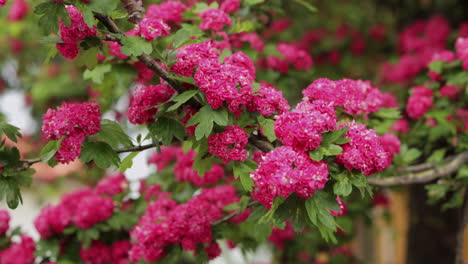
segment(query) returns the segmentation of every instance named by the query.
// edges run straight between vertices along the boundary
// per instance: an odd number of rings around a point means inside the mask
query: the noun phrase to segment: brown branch
[[[388,187],[400,185],[405,185],[419,183],[426,183],[434,180],[440,178],[445,177],[455,172],[462,166],[468,162],[468,151],[466,151],[456,155],[452,157],[447,158],[445,164],[441,166],[417,172],[411,172],[407,174],[397,176],[381,178],[375,177],[368,177],[367,179],[369,184],[371,185],[383,187]]]
[[[456,257],[455,264],[463,264],[464,262],[463,256],[464,240],[464,236],[466,227],[468,223],[468,204],[467,193],[465,190],[464,197],[464,206],[463,206],[461,214],[462,214],[458,232],[457,233]]]
[[[128,20],[130,22],[136,24],[140,22],[143,18],[144,17],[143,13],[145,12],[142,1],[128,0],[121,0],[121,2],[129,15]]]
[[[268,152],[273,150],[274,148],[274,147],[270,142],[254,137],[250,137],[249,139],[249,143],[250,143],[259,149],[264,152]]]
[[[229,220],[230,219],[235,216],[243,212],[239,211],[240,210],[234,210],[236,211],[232,212],[225,216],[212,223],[212,225],[217,225]],[[247,206],[247,208],[250,208],[256,205],[260,203],[257,201],[251,201]]]

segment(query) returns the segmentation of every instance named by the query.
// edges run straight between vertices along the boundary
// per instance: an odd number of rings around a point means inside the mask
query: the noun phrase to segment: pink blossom
[[[8,21],[13,22],[19,21],[25,18],[29,10],[29,6],[27,2],[24,0],[14,0],[10,7],[10,9],[8,15]],[[0,5],[3,6],[6,2],[6,1]]]
[[[400,153],[400,141],[397,136],[394,135],[389,133],[385,133],[385,134],[379,137],[380,141],[381,144],[385,151],[386,151],[393,157],[395,154]]]
[[[401,133],[410,133],[409,124],[408,120],[404,119],[397,120],[390,128],[390,130]]]
[[[233,13],[237,11],[239,9],[240,5],[240,0],[224,0],[220,7],[220,9],[227,13]]]
[[[221,255],[221,248],[220,248],[218,243],[217,242],[213,242],[215,243],[211,243],[208,247],[205,248],[205,252],[206,252],[210,260],[212,260],[216,258]]]
[[[64,228],[70,225],[72,221],[72,216],[68,210],[64,206],[60,204],[56,206],[48,205],[40,210],[41,211],[34,221],[34,225],[36,229],[40,234],[41,238],[46,239],[51,236],[55,234],[60,234],[63,232]]]
[[[306,52],[304,50],[298,49],[295,45],[286,43],[281,43],[277,45],[277,50],[283,55],[287,62],[293,65],[295,69],[300,70],[308,70],[312,67],[313,63],[311,56]]]
[[[311,197],[315,190],[324,188],[325,184],[328,180],[328,165],[325,161],[316,162],[310,159],[306,152],[299,152],[288,146],[283,146],[273,150],[265,155],[257,170],[250,175],[255,185],[252,195],[254,199],[258,201],[266,207],[270,208],[275,197],[280,197],[287,198],[291,193],[295,193],[300,197],[305,199]]]
[[[457,56],[461,61],[462,59],[462,65],[464,70],[468,70],[468,38],[463,38],[459,37],[456,41],[456,52]]]
[[[338,203],[339,207],[339,211],[336,211],[330,210],[331,215],[336,216],[341,216],[346,214],[346,206],[342,200],[338,195],[336,198],[336,200]]]
[[[96,194],[92,194],[82,198],[76,206],[76,210],[75,215],[73,220],[75,224],[78,228],[85,229],[89,228],[95,224],[106,220],[112,216],[114,208],[114,203],[112,199],[108,197],[101,197]]]
[[[161,151],[160,153],[156,152],[152,155],[148,161],[149,164],[155,164],[157,168],[157,171],[160,172],[166,168],[170,163],[176,160],[179,156],[183,154],[183,151],[181,147],[173,146],[163,146],[161,147]]]
[[[106,176],[98,182],[95,188],[96,193],[100,195],[105,195],[112,196],[123,193],[127,189],[129,184],[124,174],[120,173],[114,175]]]
[[[147,87],[137,87],[135,91],[134,96],[129,107],[127,111],[127,116],[129,120],[132,124],[146,124],[154,122],[154,115],[157,113],[158,109],[156,106],[165,102],[170,99],[175,92],[175,90],[169,86],[160,84],[158,85],[150,85]]]
[[[64,137],[62,141],[61,146],[55,156],[56,160],[62,163],[67,163],[79,156],[81,149],[81,144],[84,140],[86,135],[95,135],[100,129],[100,109],[96,102],[78,104],[78,103],[64,103],[55,110],[49,109],[43,117],[42,134],[45,139],[50,140],[59,140]]]
[[[340,128],[346,126],[350,128],[345,135],[345,137],[350,139],[350,142],[342,145],[343,150],[342,154],[338,155],[335,160],[338,164],[342,164],[349,170],[357,169],[362,172],[367,176],[377,173],[388,167],[391,163],[391,156],[383,147],[378,136],[374,130],[370,129],[366,129],[363,125],[353,122],[351,123],[346,123],[340,126]]]
[[[249,111],[257,111],[264,116],[270,116],[274,114],[282,114],[288,111],[290,107],[288,101],[283,97],[283,93],[277,89],[272,85],[266,82],[260,82],[260,89],[256,92],[255,92],[251,101],[247,107]]]
[[[290,240],[294,240],[296,234],[295,233],[292,225],[290,221],[286,221],[286,225],[285,225],[284,229],[277,228],[273,228],[271,234],[268,238],[268,242],[269,241],[274,244],[277,248],[282,249],[284,250],[286,241]]]
[[[177,158],[177,162],[174,168],[174,174],[177,181],[182,182],[190,182],[199,187],[207,185],[215,185],[224,175],[224,169],[218,164],[213,164],[212,168],[201,177],[193,168],[194,159],[197,153],[194,151],[190,151],[186,153],[180,152],[179,153]]]
[[[104,264],[111,263],[112,259],[111,250],[111,248],[100,241],[96,240],[91,243],[91,244],[89,248],[83,248],[83,246],[80,250],[80,256],[84,263],[87,264]]]
[[[248,142],[248,136],[245,130],[236,125],[232,125],[225,128],[225,132],[210,135],[208,139],[208,152],[220,158],[224,163],[228,163],[232,160],[237,161],[244,161],[247,159],[248,153],[245,148]]]
[[[319,146],[322,139],[321,133],[336,129],[336,115],[332,105],[321,100],[317,100],[312,102],[306,101],[301,102],[292,112],[288,112],[281,115],[275,120],[274,129],[276,135],[282,142],[284,144],[303,151],[316,149]]]
[[[202,18],[202,22],[199,27],[203,30],[207,30],[220,31],[224,28],[224,25],[230,27],[232,24],[231,18],[222,10],[220,9],[216,9],[210,8],[205,10],[200,14],[198,15]]]
[[[410,118],[417,120],[421,118],[429,109],[433,107],[433,101],[432,97],[433,93],[431,89],[423,86],[418,86],[413,89],[412,94],[409,98],[407,103],[406,110]]]
[[[35,245],[34,240],[30,237],[26,235],[21,235],[21,242],[13,242],[8,248],[1,251],[0,258],[0,263],[5,264],[34,264],[35,257],[34,255],[35,249]]]
[[[229,35],[230,40],[232,43],[233,47],[237,48],[238,49],[242,47],[245,42],[249,43],[251,48],[261,53],[264,49],[264,43],[263,41],[256,32],[250,32],[248,33],[244,32],[243,32],[235,34]]]
[[[8,0],[0,0],[0,7],[2,7],[6,4]]]
[[[148,6],[146,16],[147,17],[158,19],[162,19],[165,23],[172,24],[180,24],[182,20],[182,16],[183,12],[188,8],[183,2],[179,1],[168,0],[163,2],[159,4],[152,4]]]
[[[166,36],[170,34],[170,27],[160,19],[146,17],[140,22],[139,27],[141,36],[144,36],[146,40],[151,41],[155,38],[158,37],[162,37]]]
[[[10,216],[7,210],[0,210],[0,236],[5,234],[8,231],[9,227]]]
[[[171,67],[171,71],[184,76],[188,77],[192,76],[196,68],[203,59],[217,59],[220,55],[219,51],[215,48],[212,42],[207,41],[202,43],[189,44],[179,48],[176,58],[176,63]]]
[[[440,90],[440,96],[442,97],[446,97],[451,99],[455,99],[459,98],[460,94],[460,89],[458,86],[452,85],[444,85]]]

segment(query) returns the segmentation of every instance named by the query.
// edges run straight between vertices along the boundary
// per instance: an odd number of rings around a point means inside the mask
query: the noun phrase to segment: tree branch
[[[230,219],[235,216],[241,213],[239,210],[235,210],[235,211],[223,217],[212,223],[212,225],[217,225],[229,220]],[[260,203],[257,201],[251,201],[247,206],[247,208],[250,208],[256,205]]]
[[[126,0],[121,0],[121,2],[129,15],[128,20],[130,22],[136,24],[140,22],[143,18],[144,17],[143,13],[145,12],[142,1]]]
[[[468,162],[468,151],[466,151],[450,157],[444,160],[445,164],[439,167],[424,170],[417,172],[411,172],[407,174],[397,176],[381,178],[373,177],[367,177],[369,184],[376,186],[384,187],[388,187],[400,185],[405,185],[419,183],[426,183],[434,180],[440,178],[445,177],[455,172],[462,166]],[[429,166],[425,165],[423,166],[419,165],[419,166],[424,168]]]

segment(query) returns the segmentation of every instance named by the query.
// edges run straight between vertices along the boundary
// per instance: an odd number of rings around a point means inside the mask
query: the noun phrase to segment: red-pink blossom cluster
[[[260,82],[260,89],[256,92],[254,92],[251,102],[247,105],[247,109],[252,112],[256,111],[265,116],[270,116],[274,114],[283,114],[288,111],[290,107],[288,102],[283,96],[283,92],[278,90],[275,86],[266,82]]]
[[[342,200],[341,197],[337,196],[336,199],[337,202],[339,207],[339,210],[337,211],[330,210],[331,215],[336,216],[341,216],[346,214],[347,210],[346,206]]]
[[[241,114],[243,109],[250,101],[253,93],[252,86],[255,76],[252,76],[252,69],[247,65],[254,65],[249,63],[240,63],[236,60],[230,60],[228,56],[225,61],[230,61],[235,63],[221,63],[216,59],[210,59],[200,60],[199,67],[194,76],[195,82],[200,89],[205,93],[209,105],[214,109],[218,109],[226,102],[229,110],[237,116]],[[249,59],[246,56],[244,58]]]
[[[159,172],[165,169],[171,162],[176,160],[180,155],[183,155],[183,151],[181,147],[175,146],[163,146],[161,147],[161,151],[160,153],[156,152],[152,155],[148,161],[149,164],[155,164],[156,166],[157,171]]]
[[[199,187],[207,185],[215,185],[220,179],[224,177],[224,171],[223,167],[218,164],[213,164],[212,168],[201,177],[193,168],[194,159],[197,153],[191,149],[188,153],[184,153],[180,151],[177,157],[177,162],[174,168],[174,174],[177,181],[182,182],[190,182]]]
[[[183,2],[179,1],[168,0],[163,2],[159,4],[152,4],[147,7],[146,17],[150,18],[159,19],[168,24],[180,24],[182,20],[182,16],[183,12],[188,8]]]
[[[169,100],[174,93],[176,93],[174,89],[167,85],[160,84],[158,85],[150,85],[146,87],[139,86],[135,90],[133,97],[131,101],[130,106],[127,111],[127,116],[129,120],[132,124],[147,124],[155,121],[154,116],[158,110],[157,106]]]
[[[27,14],[29,10],[29,4],[24,0],[14,0],[10,7],[10,9],[8,15],[8,21],[13,22],[19,21],[23,19]],[[6,2],[6,1],[1,5],[2,7]]]
[[[373,87],[369,81],[345,79],[334,81],[325,78],[321,78],[316,80],[303,91],[303,95],[307,98],[312,99],[319,99],[331,104],[333,107],[342,106],[344,111],[352,115],[359,115],[363,114],[366,115],[379,110],[384,107],[385,99],[388,95],[384,96],[382,92],[380,92],[378,88]]]
[[[0,263],[5,264],[34,264],[35,258],[34,251],[35,253],[35,244],[34,240],[30,237],[26,235],[21,235],[21,242],[14,242],[6,249],[0,251]]]
[[[130,35],[139,36],[145,37],[146,40],[151,41],[155,38],[159,37],[163,37],[169,35],[170,33],[170,27],[161,19],[145,16],[142,20],[134,29],[127,33]]]
[[[408,100],[406,108],[409,117],[413,119],[417,120],[424,116],[429,109],[433,107],[433,91],[425,86],[418,86],[413,88],[412,93]]]
[[[457,56],[461,61],[462,59],[462,65],[464,70],[468,70],[468,38],[458,38],[456,42],[456,50]]]
[[[107,245],[100,241],[97,240],[92,242],[89,248],[80,248],[80,257],[83,261],[86,264],[128,264],[129,252],[132,246],[129,240],[121,240],[114,242],[111,246]]]
[[[73,224],[79,228],[84,229],[90,228],[95,224],[106,220],[112,216],[114,208],[114,201],[109,197],[101,196],[91,189],[80,189],[78,190],[63,196],[59,204],[55,205],[49,205],[43,208],[37,218],[35,219],[34,224],[42,238],[47,238],[54,235],[60,235],[66,227]]]
[[[381,144],[385,151],[386,151],[391,155],[392,159],[394,155],[400,153],[400,145],[401,145],[400,141],[397,136],[394,135],[390,133],[384,133],[383,135],[379,137],[380,141]]]
[[[300,151],[312,150],[318,148],[322,139],[321,133],[336,129],[336,116],[335,111],[331,103],[328,103],[322,100],[316,100],[312,102],[307,100],[302,102],[291,112],[285,113],[277,117],[274,126],[274,130],[277,137],[281,140],[283,144],[290,146]]]
[[[195,70],[202,60],[209,59],[217,59],[220,55],[219,51],[217,50],[212,41],[205,41],[207,42],[200,43],[190,44],[180,47],[176,56],[176,63],[170,68],[174,73],[189,77],[193,75]]]
[[[407,119],[403,118],[404,119],[397,120],[390,128],[390,130],[400,133],[408,133],[410,132],[409,123]]]
[[[274,244],[277,248],[282,249],[284,250],[286,241],[290,240],[294,240],[295,236],[295,233],[292,225],[290,221],[286,221],[286,223],[284,229],[277,228],[273,228],[270,236],[268,237],[268,241],[269,241]]]
[[[206,9],[201,13],[199,15],[201,18],[202,22],[200,25],[200,29],[205,30],[222,31],[225,25],[229,27],[233,24],[232,23],[231,19],[228,14],[224,11],[220,9],[211,8],[207,9]]]
[[[129,184],[124,174],[120,173],[118,174],[112,175],[104,177],[103,179],[99,181],[95,188],[96,193],[99,195],[105,195],[112,196],[117,195],[122,193],[126,190],[128,189]]]
[[[446,62],[450,62],[454,60],[455,60],[455,55],[452,51],[446,50],[442,50],[442,51],[434,53],[430,62],[431,63],[439,61]],[[433,80],[435,81],[439,81],[440,79],[440,73],[433,71],[430,70],[428,73],[429,77]]]
[[[305,50],[301,49],[296,45],[287,43],[281,43],[276,46],[277,51],[282,55],[282,59],[272,55],[268,55],[264,61],[260,61],[260,65],[267,68],[278,71],[284,74],[285,73],[289,72],[289,64],[293,65],[296,70],[308,70],[312,67],[313,63],[312,57]]]
[[[248,136],[245,130],[236,125],[232,125],[227,127],[226,127],[224,132],[210,135],[208,139],[208,152],[220,158],[225,163],[232,161],[245,161],[248,155],[248,151],[245,148],[248,142]]]
[[[236,12],[239,9],[240,5],[240,0],[224,0],[221,4],[220,9],[227,13],[232,13]]]
[[[0,210],[0,236],[5,234],[9,229],[9,226],[10,216],[7,210]]]
[[[252,193],[252,197],[268,208],[270,208],[275,197],[280,197],[287,198],[290,194],[295,193],[302,198],[310,198],[316,189],[323,189],[328,179],[328,164],[323,161],[317,162],[310,159],[309,155],[305,152],[299,152],[288,146],[282,146],[266,154],[263,158],[257,170],[250,175],[255,184],[254,190]]]
[[[255,50],[261,53],[264,49],[264,42],[256,32],[252,32],[246,33],[247,32],[243,32],[241,33],[233,34],[229,35],[229,39],[233,47],[239,49],[243,46],[244,43],[249,43],[250,47]]]
[[[0,0],[0,7],[2,7],[6,4],[8,0]]]
[[[60,37],[63,43],[57,43],[56,46],[60,54],[66,58],[73,59],[77,57],[79,50],[78,42],[83,39],[90,36],[96,36],[97,32],[96,27],[91,28],[85,23],[81,12],[75,6],[71,5],[67,5],[66,8],[69,15],[72,24],[68,27],[61,21],[59,21],[60,27]]]
[[[135,261],[141,260],[150,261],[156,261],[167,255],[167,250],[170,246],[180,244],[183,250],[194,251],[201,246],[212,260],[220,254],[219,247],[212,244],[218,244],[213,239],[211,226],[213,222],[219,219],[223,216],[223,208],[228,204],[239,201],[234,188],[230,186],[219,186],[212,189],[204,189],[202,193],[192,198],[186,204],[178,204],[174,201],[161,197],[150,204],[141,220],[131,233],[131,237],[136,242],[133,246],[130,253],[130,258]]]
[[[345,123],[339,127],[349,127],[348,131],[346,132],[345,137],[350,139],[350,141],[342,145],[343,150],[342,154],[336,156],[335,162],[344,165],[349,170],[357,169],[368,176],[379,172],[390,166],[392,159],[392,155],[386,151],[382,145],[378,136],[374,130],[368,129],[363,125],[353,122],[349,123]]]
[[[55,155],[56,161],[63,163],[68,163],[76,159],[79,155],[81,151],[81,145],[87,135],[93,135],[100,131],[100,109],[96,102],[86,103],[68,103],[64,102],[57,110],[49,109],[43,117],[42,134],[46,140],[59,140],[63,138],[60,148]]]
[[[434,55],[445,50],[446,43],[450,33],[450,27],[446,19],[440,16],[436,15],[427,20],[420,20],[405,28],[400,35],[398,45],[402,55],[399,61],[395,64],[385,63],[383,66],[384,80],[393,83],[399,83],[407,81],[417,76],[432,61],[434,61]],[[430,73],[431,77],[437,79],[438,74]],[[436,60],[445,60],[448,58],[436,58]]]

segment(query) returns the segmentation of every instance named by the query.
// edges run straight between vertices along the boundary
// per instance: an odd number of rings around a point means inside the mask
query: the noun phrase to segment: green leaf
[[[327,156],[334,156],[339,155],[341,154],[343,150],[341,146],[333,144],[329,144],[331,145],[324,146],[319,148],[323,148],[322,152]]]
[[[436,183],[434,184],[430,184],[425,186],[426,191],[427,189],[429,199],[432,203],[441,199],[445,197],[445,196],[449,190],[450,185],[443,183]]]
[[[445,210],[453,208],[458,208],[462,206],[463,205],[464,195],[466,195],[465,192],[465,188],[460,188],[456,191],[455,191],[451,198],[447,202],[442,205],[442,210]]]
[[[118,155],[112,148],[109,144],[102,142],[88,142],[83,145],[80,157],[81,160],[86,163],[92,161],[94,161],[99,168],[108,168],[112,166],[119,167],[120,163],[120,159]]]
[[[241,174],[240,176],[240,180],[243,187],[246,191],[251,192],[253,187],[255,185],[253,181],[250,177],[250,174]]]
[[[316,149],[309,152],[309,155],[312,160],[317,161],[321,161],[323,159],[324,155],[323,148],[320,148],[320,147]]]
[[[178,48],[182,46],[189,40],[192,35],[190,31],[186,29],[183,28],[179,30],[173,35],[172,43],[173,41],[173,46],[174,48]]]
[[[86,80],[91,80],[95,83],[97,84],[101,84],[103,82],[105,74],[111,72],[112,68],[112,65],[110,64],[104,64],[96,66],[93,70],[88,69],[87,68],[83,74],[83,78]]]
[[[169,78],[174,79],[180,81],[184,83],[186,83],[190,84],[195,85],[195,83],[193,77],[188,77],[180,75],[168,75]],[[191,91],[198,91],[196,90],[188,90]]]
[[[248,20],[243,21],[239,21],[235,20],[231,28],[229,29],[229,33],[232,34],[240,33],[247,32],[245,33],[251,32],[255,30],[255,25],[252,21]]]
[[[12,141],[16,143],[17,141],[17,137],[21,138],[22,136],[20,132],[19,133],[19,128],[4,122],[0,122],[0,135],[3,134],[4,134]]]
[[[248,6],[251,6],[259,4],[264,2],[266,0],[243,0],[243,3]]]
[[[431,156],[427,159],[427,162],[431,162],[438,163],[442,161],[445,156],[447,149],[443,148],[444,149],[439,149],[433,152]]]
[[[215,111],[212,111],[211,114],[214,122],[219,125],[222,126],[227,126],[228,124],[229,119],[228,112],[223,108],[222,108]]]
[[[133,159],[140,153],[138,150],[137,152],[133,152],[126,156],[122,161],[120,165],[119,170],[122,173],[124,173],[127,169],[132,167],[133,165]]]
[[[178,121],[171,119],[163,117],[159,117],[155,123],[148,125],[148,127],[151,133],[161,139],[163,145],[170,145],[172,142],[174,136],[181,141],[183,141],[185,136],[185,129],[183,125]]]
[[[39,25],[47,35],[52,32],[57,32],[59,28],[59,18],[66,26],[70,26],[70,19],[66,10],[64,3],[57,3],[53,1],[46,1],[36,6],[34,12],[35,14],[42,15],[39,21]]]
[[[90,1],[88,5],[91,10],[95,12],[107,15],[114,11],[117,7],[118,6],[118,2],[113,0],[101,0],[99,1]]]
[[[126,36],[121,39],[122,45],[121,52],[126,55],[129,56],[139,56],[143,54],[151,54],[153,50],[151,43],[140,37],[136,36]]]
[[[349,127],[346,127],[346,126],[342,128],[337,130],[327,132],[322,134],[322,139],[321,144],[326,145],[334,143],[343,138],[343,137],[349,129]]]
[[[335,199],[335,198],[330,195],[324,191],[318,189],[313,195],[313,196],[305,201],[305,207],[310,221],[315,225],[316,225],[323,237],[327,240],[336,240],[333,235],[337,225],[333,217],[330,212],[330,210],[335,211],[339,210],[338,204]]]
[[[352,191],[352,185],[348,178],[349,177],[340,177],[337,181],[333,186],[333,190],[336,195],[341,196],[345,196],[345,197],[350,195]]]
[[[60,140],[52,140],[50,141],[41,149],[40,156],[41,161],[46,162],[50,160],[56,153],[60,147],[61,145],[62,139]]]
[[[306,8],[308,10],[313,13],[316,13],[318,11],[316,7],[315,7],[311,4],[305,0],[292,0]]]
[[[429,66],[428,66],[431,71],[438,73],[442,73],[444,66],[445,62],[443,61],[434,61],[430,63]]]
[[[259,115],[257,119],[260,125],[263,129],[262,131],[263,133],[267,138],[270,142],[274,142],[277,139],[274,130],[274,125],[275,121],[272,119],[266,118],[260,115]]]
[[[198,125],[195,130],[195,134],[196,140],[201,140],[202,138],[206,138],[210,135],[213,128],[213,124],[215,116],[215,114],[213,110],[210,105],[205,105],[205,106],[201,108],[199,112],[198,112],[188,121],[187,126],[192,126],[198,124]],[[217,121],[223,123],[222,115],[221,113],[221,117],[217,117]],[[227,124],[227,119],[226,122]]]
[[[129,147],[133,146],[132,140],[130,138],[123,130],[121,126],[117,122],[106,119],[101,121],[101,128],[99,132],[91,137],[98,141],[102,141],[108,143],[112,148],[116,149],[120,146]]]
[[[401,118],[401,114],[398,108],[382,108],[378,111],[371,114],[375,116],[384,119],[392,119],[396,120]]]
[[[206,172],[210,171],[214,162],[214,158],[212,157],[208,157],[204,158],[200,157],[199,156],[198,154],[195,158],[193,165],[193,169],[197,172],[200,177],[202,177],[204,176]]]
[[[188,90],[183,93],[178,95],[171,100],[174,102],[175,102],[175,104],[168,108],[167,111],[173,111],[179,108],[180,106],[188,101],[194,96],[198,93],[198,90]]]

